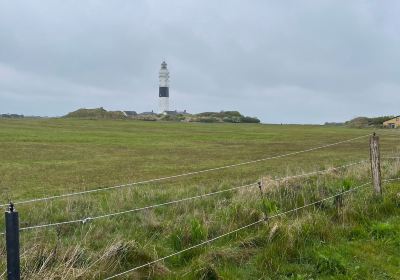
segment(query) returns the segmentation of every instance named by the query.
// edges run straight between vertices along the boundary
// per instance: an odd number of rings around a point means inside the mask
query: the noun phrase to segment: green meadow
[[[375,131],[380,136],[383,179],[400,177],[400,160],[387,157],[400,157],[400,130],[356,129],[338,126],[160,122],[121,120],[50,119],[30,119],[0,120],[0,173],[1,205],[13,200],[20,215],[20,226],[24,227],[75,220],[157,204],[261,181],[264,185],[262,191],[253,186],[174,204],[95,220],[21,231],[21,266],[23,279],[103,279],[174,253],[260,220],[262,222],[194,249],[131,272],[114,279],[400,279],[400,181],[384,182],[382,197],[376,196],[369,185],[334,199],[327,200],[292,213],[269,219],[273,215],[314,202],[358,186],[371,180],[368,161],[349,167],[309,176],[280,180],[273,179],[321,170],[369,159],[369,136]],[[23,204],[17,203],[26,200],[121,185],[272,157],[304,150],[366,135],[360,139],[316,150],[229,168],[69,197]],[[5,277],[5,243],[3,237],[0,243],[0,276]],[[0,229],[4,232],[4,221],[0,221]]]

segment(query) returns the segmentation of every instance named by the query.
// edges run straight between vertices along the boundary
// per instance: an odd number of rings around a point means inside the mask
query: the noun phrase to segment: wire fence
[[[97,216],[89,217],[60,222],[38,225],[31,226],[20,228],[20,231],[24,231],[28,230],[45,228],[64,225],[71,224],[80,223],[85,224],[91,221],[104,218],[108,218],[130,213],[142,211],[175,204],[192,200],[197,199],[205,198],[211,196],[221,194],[227,192],[231,192],[239,189],[251,187],[258,186],[258,182],[249,184],[243,185],[221,190],[189,197],[174,200],[161,203],[138,208],[131,209],[123,211],[105,214]],[[344,169],[352,166],[359,165],[368,161],[366,160],[356,162],[347,164],[344,165],[311,172],[289,176],[273,179],[273,181],[278,181],[310,176],[319,174],[323,174],[335,170]],[[1,235],[5,235],[2,232]]]
[[[241,227],[218,236],[176,252],[150,262],[140,265],[128,270],[114,275],[109,277],[105,278],[105,280],[113,279],[123,275],[125,275],[138,270],[142,268],[147,267],[172,257],[194,249],[208,244],[227,236],[228,236],[266,221],[264,218]],[[276,214],[268,217],[268,220],[292,213],[323,202],[334,198],[357,190],[371,184],[369,181],[365,183],[351,189],[344,191],[317,201],[312,202],[299,207]],[[386,180],[382,182],[389,182],[397,180],[400,180],[400,177]]]
[[[48,201],[82,195],[117,189],[156,182],[215,171],[247,165],[270,160],[277,159],[317,150],[341,144],[350,142],[370,136],[369,134],[333,143],[306,149],[249,161],[228,165],[169,176],[151,179],[125,184],[102,188],[97,188],[90,190],[69,193],[25,200],[15,202],[14,204],[19,205]],[[40,224],[18,228],[17,232],[55,227],[70,224],[84,224],[96,220],[115,217],[122,215],[173,205],[198,199],[202,199],[216,195],[229,192],[233,192],[240,189],[245,189],[260,186],[260,181],[248,184],[242,185],[215,191],[167,201],[159,203],[116,212],[106,213],[92,217],[88,216],[64,221],[44,224]],[[147,263],[140,265],[126,271],[111,276],[105,279],[113,279],[130,273],[145,267],[147,267],[190,250],[206,245],[222,238],[244,230],[266,221],[266,219],[261,219],[251,223],[197,244]],[[370,160],[362,160],[320,170],[283,177],[272,179],[272,181],[281,181],[327,173],[336,170],[344,169],[372,161],[372,154]],[[289,214],[331,199],[353,192],[371,184],[369,181],[353,188],[304,205],[268,217],[268,220]],[[391,178],[383,180],[384,183],[400,180],[400,178]],[[399,160],[400,157],[393,156],[383,158],[390,160]],[[1,208],[9,204],[2,204]],[[5,233],[0,233],[0,235],[5,235]]]
[[[40,202],[70,197],[74,196],[94,193],[111,190],[140,185],[162,181],[172,179],[200,174],[215,171],[236,167],[247,165],[270,160],[282,158],[299,154],[313,151],[337,145],[354,141],[360,139],[365,138],[370,136],[369,134],[333,143],[302,150],[278,155],[255,160],[248,161],[239,163],[196,171],[184,173],[181,174],[163,177],[146,180],[124,184],[101,188],[98,188],[90,190],[75,192],[51,196],[41,198],[37,198],[26,200],[14,202],[15,205],[19,205],[24,204]],[[2,204],[0,207],[4,207],[9,204]]]

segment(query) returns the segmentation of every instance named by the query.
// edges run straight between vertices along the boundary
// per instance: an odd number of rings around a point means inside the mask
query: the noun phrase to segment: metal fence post
[[[6,237],[7,262],[7,280],[20,280],[20,257],[19,234],[19,219],[18,212],[15,211],[13,203],[10,203],[8,211],[5,212]]]
[[[381,177],[380,158],[380,154],[379,137],[374,132],[372,136],[370,138],[370,155],[371,167],[372,181],[374,189],[376,194],[380,195],[382,194],[381,183]]]

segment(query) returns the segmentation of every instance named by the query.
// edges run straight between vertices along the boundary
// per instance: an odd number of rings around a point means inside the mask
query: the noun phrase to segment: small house
[[[388,120],[384,122],[383,121],[383,126],[387,128],[399,128],[400,126],[400,115],[392,119]]]

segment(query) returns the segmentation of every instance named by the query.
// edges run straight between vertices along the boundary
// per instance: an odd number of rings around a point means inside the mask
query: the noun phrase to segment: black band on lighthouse
[[[159,87],[159,97],[169,97],[169,88],[167,87]]]

